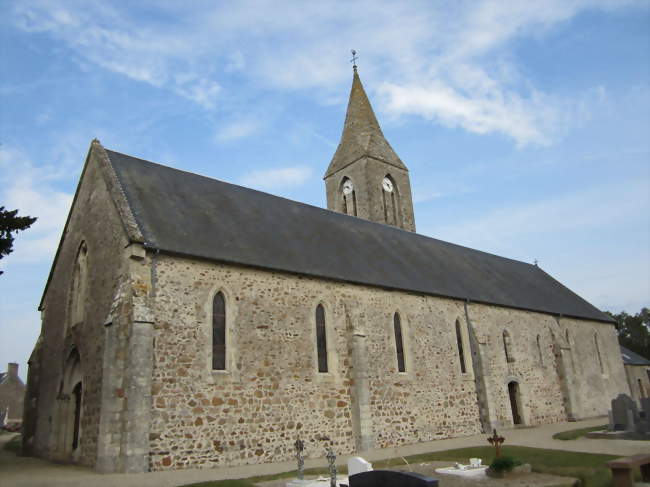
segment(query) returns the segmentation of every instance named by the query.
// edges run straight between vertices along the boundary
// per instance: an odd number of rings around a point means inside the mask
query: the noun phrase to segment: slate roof
[[[649,360],[634,352],[622,346],[620,346],[621,353],[624,365],[633,365],[650,366],[650,360]]]
[[[7,375],[7,373],[1,372],[0,373],[0,384],[2,383]]]
[[[464,247],[389,226],[364,220],[146,161],[108,150],[107,154],[144,238],[145,246],[170,253],[386,288],[460,299],[607,322],[612,320],[536,266]]]
[[[349,165],[362,157],[371,157],[385,162],[398,168],[409,171],[385,138],[357,73],[355,69],[341,140],[324,176],[325,178]]]

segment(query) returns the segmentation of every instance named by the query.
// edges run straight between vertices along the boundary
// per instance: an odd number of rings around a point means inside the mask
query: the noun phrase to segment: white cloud
[[[259,130],[259,122],[252,120],[236,120],[220,127],[215,134],[215,139],[219,142],[224,142],[248,136]]]
[[[502,207],[471,221],[462,221],[455,224],[426,231],[427,234],[435,234],[436,238],[440,238],[467,246],[501,254],[508,254],[512,244],[521,237],[556,235],[566,232],[589,228],[602,228],[613,222],[628,221],[644,221],[650,209],[647,181],[639,181],[635,180],[558,195],[541,201],[515,206]],[[614,200],[609,195],[618,195]]]
[[[464,94],[446,84],[433,80],[429,85],[398,85],[386,83],[381,86],[380,91],[387,99],[387,110],[396,114],[415,114],[427,119],[435,119],[444,125],[463,128],[471,132],[482,134],[496,132],[512,137],[521,145],[529,143],[547,143],[549,133],[558,116],[541,100],[526,100],[514,93],[495,91],[488,96],[480,96]]]
[[[262,189],[271,189],[300,186],[311,177],[312,170],[309,166],[298,166],[287,167],[264,170],[255,170],[243,176],[240,181],[242,185]]]
[[[19,209],[19,215],[27,215],[37,217],[37,221],[27,230],[18,234],[14,243],[14,251],[2,260],[3,266],[23,262],[47,262],[53,259],[72,200],[73,195],[56,189],[52,184],[52,180],[61,179],[62,173],[47,167],[36,168],[23,152],[3,146],[0,150],[0,181],[2,188],[0,192],[0,200],[7,210]]]
[[[645,3],[639,0],[545,0],[534,3],[491,0],[434,3],[424,0],[398,3],[385,0],[361,0],[352,4],[342,1],[296,3],[260,0],[236,2],[228,5],[201,3],[190,9],[172,2],[147,2],[137,11],[152,10],[159,14],[144,26],[122,3],[70,0],[64,4],[35,0],[14,3],[12,19],[21,29],[46,33],[70,48],[78,57],[118,74],[171,91],[207,109],[216,109],[221,99],[233,96],[239,85],[225,95],[230,74],[246,69],[253,90],[315,89],[325,103],[350,77],[349,65],[345,62],[351,46],[359,50],[361,70],[366,79],[382,79],[380,89],[386,109],[395,116],[410,114],[480,134],[499,133],[511,138],[518,144],[548,144],[578,112],[574,103],[534,86],[519,69],[508,48],[510,42],[521,37],[540,36],[589,9],[613,9]]]

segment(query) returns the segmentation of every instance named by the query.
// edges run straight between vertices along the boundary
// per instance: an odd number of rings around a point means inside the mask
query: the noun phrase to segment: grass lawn
[[[564,440],[572,440],[581,437],[590,432],[603,430],[607,429],[607,425],[598,426],[586,428],[576,429],[560,432],[553,435],[553,439]]]
[[[618,457],[606,455],[550,450],[513,446],[503,446],[501,455],[514,457],[525,463],[531,464],[533,471],[537,472],[574,477],[581,479],[581,487],[605,487],[611,485],[611,474],[604,462]],[[494,450],[492,446],[486,446],[443,451],[406,457],[409,464],[433,461],[467,462],[470,457],[481,457],[486,465],[492,462]],[[235,480],[213,481],[190,484],[182,487],[253,487],[256,482],[295,476],[295,471],[276,475]],[[377,469],[395,466],[404,466],[404,461],[400,458],[373,462],[373,466]],[[305,472],[309,474],[325,474],[325,469],[312,469]],[[345,469],[341,467],[340,472],[344,473]]]

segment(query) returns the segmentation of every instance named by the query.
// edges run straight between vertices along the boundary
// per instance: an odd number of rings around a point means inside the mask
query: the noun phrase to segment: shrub
[[[490,469],[494,471],[499,473],[504,472],[508,472],[512,471],[515,466],[521,465],[521,461],[518,460],[511,457],[505,457],[495,458],[490,465]]]

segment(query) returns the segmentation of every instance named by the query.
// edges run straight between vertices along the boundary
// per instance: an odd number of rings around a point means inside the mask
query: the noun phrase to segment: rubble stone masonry
[[[545,314],[452,300],[229,265],[151,254],[155,260],[154,348],[150,442],[150,466],[152,470],[246,464],[290,460],[297,436],[305,440],[307,457],[323,455],[322,435],[330,437],[337,453],[349,453],[373,446],[381,448],[481,432],[480,398],[490,427],[513,426],[507,383],[516,380],[520,391],[520,411],[524,424],[531,425],[606,414],[609,401],[626,381],[612,325],[564,318]],[[211,302],[215,292],[224,293],[227,311],[227,371],[211,371]],[[318,373],[315,343],[315,311],[318,303],[325,307],[329,372]],[[392,315],[400,313],[407,371],[398,373]],[[467,371],[462,374],[455,330],[457,319],[461,325]],[[478,400],[474,372],[480,359],[487,390]],[[598,335],[605,372],[600,371],[593,336]],[[480,350],[470,351],[468,316]],[[505,358],[503,333],[508,330],[510,362]],[[364,347],[364,361],[355,360],[355,347]],[[367,407],[359,408],[358,397],[367,397]],[[365,390],[359,390],[360,377]]]

